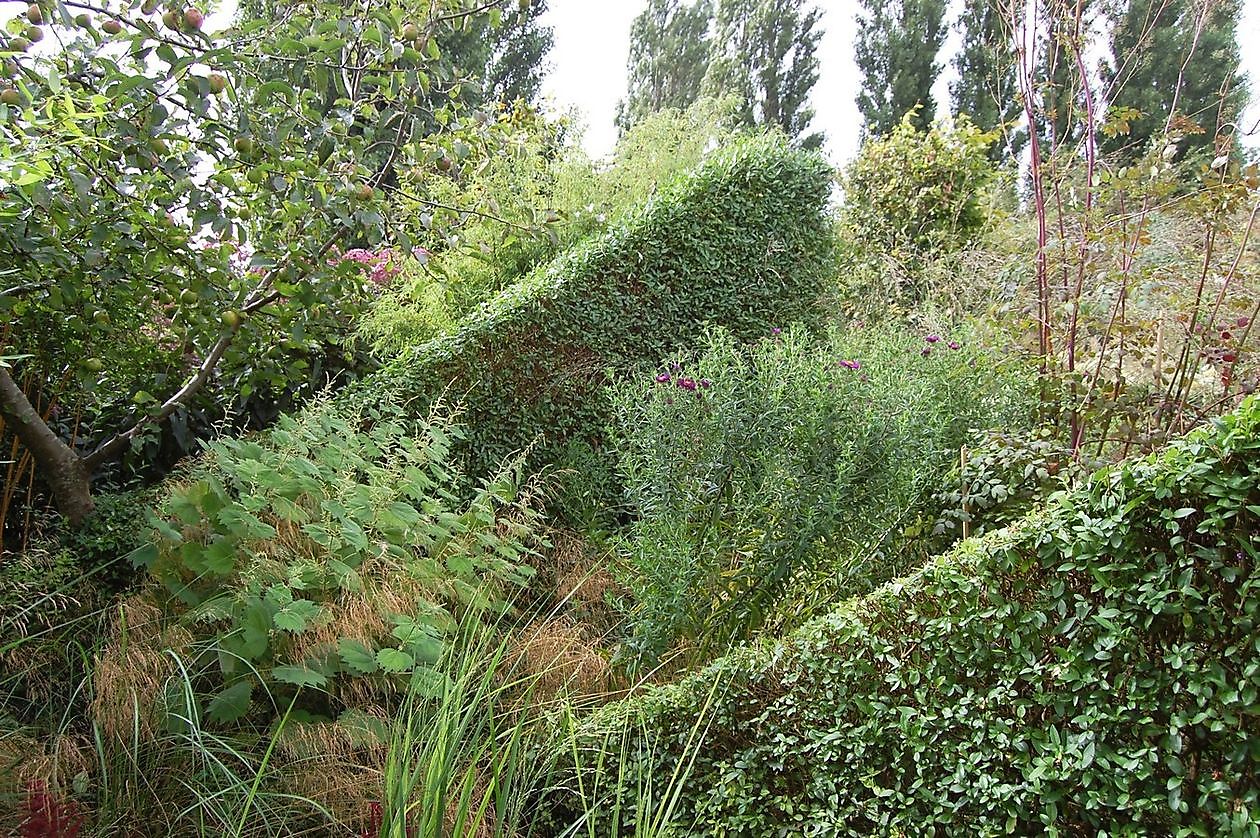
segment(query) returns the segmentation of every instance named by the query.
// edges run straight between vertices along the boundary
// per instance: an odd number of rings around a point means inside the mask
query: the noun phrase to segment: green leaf
[[[320,673],[304,665],[285,665],[276,667],[271,670],[271,675],[275,680],[301,687],[325,687],[328,679]]]
[[[253,685],[250,681],[242,680],[222,690],[211,699],[207,708],[207,714],[211,720],[220,723],[228,723],[236,721],[248,712],[251,702]]]
[[[412,656],[398,649],[386,648],[377,652],[376,659],[382,670],[389,673],[402,673],[410,670],[415,666],[415,661]]]
[[[378,669],[377,659],[366,645],[360,641],[348,638],[341,638],[338,643],[338,651],[342,661],[346,668],[359,675],[367,675],[375,673]]]

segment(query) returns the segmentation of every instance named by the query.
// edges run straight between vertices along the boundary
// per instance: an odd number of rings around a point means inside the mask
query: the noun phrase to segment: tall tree
[[[936,113],[932,87],[941,70],[937,57],[945,37],[944,19],[946,0],[860,0],[865,13],[859,16],[855,58],[863,75],[863,86],[856,99],[864,120],[864,132],[869,135],[881,135],[891,131],[908,111],[921,106],[914,120],[921,125],[929,123]]]
[[[713,18],[713,8],[710,0],[701,0],[691,5],[675,0],[649,0],[648,6],[632,23],[628,69],[628,88],[626,98],[619,103],[617,124],[622,134],[645,116],[667,108],[686,109],[699,98],[709,59],[709,34]]]
[[[819,60],[817,51],[823,32],[820,26],[822,11],[810,0],[721,0],[718,10],[709,66],[704,81],[705,92],[716,97],[734,94],[740,101],[739,118],[745,125],[776,125],[806,146],[819,146],[823,140],[820,132],[805,136],[814,115],[808,98],[819,77]]]
[[[1039,128],[1045,154],[1050,154],[1069,146],[1081,137],[1085,119],[1082,105],[1083,89],[1078,56],[1083,56],[1088,50],[1087,38],[1094,25],[1094,4],[1089,0],[1039,0],[1038,19],[1044,28],[1045,44],[1040,56],[1039,86],[1041,118]]]
[[[953,61],[959,77],[950,86],[954,114],[967,114],[978,127],[987,131],[1001,129],[1005,141],[989,146],[989,157],[994,160],[1017,158],[1026,138],[1016,125],[1023,110],[1017,96],[1016,71],[1011,49],[1011,33],[1000,0],[966,0],[961,19],[963,30],[963,45]]]
[[[1141,153],[1153,138],[1159,139],[1170,126],[1186,136],[1182,149],[1211,148],[1217,124],[1235,121],[1247,101],[1247,84],[1241,73],[1237,26],[1242,4],[1239,0],[1126,0],[1114,17],[1111,38],[1113,63],[1104,71],[1112,105],[1136,109],[1142,115],[1129,121],[1129,133],[1111,138],[1104,148],[1132,156]]]

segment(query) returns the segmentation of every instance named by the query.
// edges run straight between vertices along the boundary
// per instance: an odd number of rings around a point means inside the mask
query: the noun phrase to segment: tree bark
[[[50,488],[57,506],[73,527],[78,527],[95,510],[90,490],[90,470],[80,457],[51,430],[31,404],[6,367],[0,366],[0,411],[17,437],[31,454],[39,468],[39,472]]]

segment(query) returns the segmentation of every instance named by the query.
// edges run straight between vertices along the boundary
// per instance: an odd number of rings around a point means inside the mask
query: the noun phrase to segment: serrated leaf
[[[409,654],[398,649],[388,648],[377,651],[376,660],[383,671],[390,673],[401,673],[411,670],[415,664],[413,657]]]
[[[277,681],[303,687],[322,687],[327,685],[327,677],[303,665],[285,665],[276,667],[271,670],[271,676]]]
[[[359,675],[366,675],[374,673],[378,670],[377,660],[368,647],[360,641],[348,638],[341,638],[338,643],[338,651],[342,661],[346,668]]]

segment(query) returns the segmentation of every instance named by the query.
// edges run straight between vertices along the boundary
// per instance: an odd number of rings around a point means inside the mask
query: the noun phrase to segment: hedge
[[[1260,829],[1260,631],[1260,599],[1253,573],[1260,550],[1260,402],[1252,397],[1240,409],[1146,460],[1098,473],[1082,490],[1053,497],[1047,507],[1017,525],[968,542],[918,572],[841,606],[777,644],[741,650],[681,682],[606,707],[577,723],[572,741],[558,745],[570,768],[554,778],[553,814],[560,820],[579,811],[617,812],[610,798],[595,806],[573,799],[578,787],[590,792],[600,754],[605,774],[624,759],[623,827],[638,817],[636,792],[651,777],[661,801],[677,766],[694,760],[673,814],[681,835],[1095,835],[1255,835]],[[689,736],[706,729],[703,745],[679,760]],[[605,822],[590,834],[614,834]]]
[[[468,437],[463,447],[472,477],[490,474],[506,456],[543,439],[533,453],[533,462],[553,462],[566,444],[578,440],[600,451],[609,408],[600,392],[608,371],[659,358],[701,336],[708,325],[723,325],[741,338],[759,335],[784,322],[807,318],[823,284],[832,248],[832,232],[826,214],[832,175],[824,160],[816,154],[790,149],[783,139],[768,135],[742,139],[711,155],[697,170],[666,188],[616,228],[565,253],[471,313],[455,330],[429,341],[391,363],[376,379],[390,389],[417,400],[418,411],[439,397],[462,401]]]

